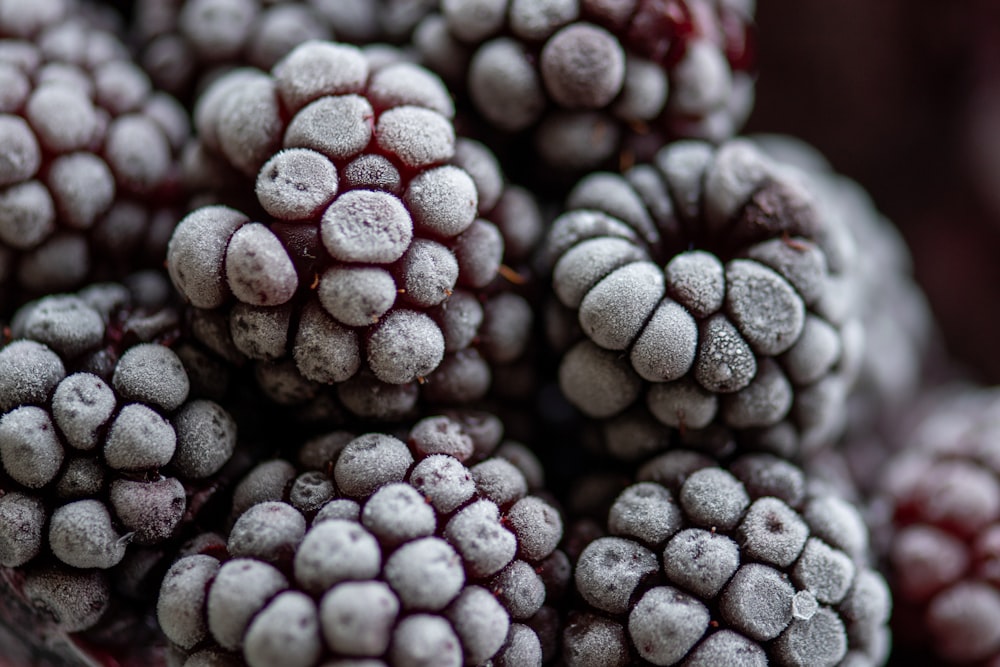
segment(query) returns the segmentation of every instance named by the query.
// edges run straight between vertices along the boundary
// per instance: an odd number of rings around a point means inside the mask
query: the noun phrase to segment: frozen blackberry
[[[0,107],[0,258],[0,310],[8,315],[12,307],[36,296],[75,289],[92,280],[121,279],[133,269],[160,266],[169,234],[175,222],[171,209],[179,186],[177,156],[190,131],[186,112],[173,98],[156,90],[116,37],[88,21],[73,1],[46,3],[46,11],[5,10],[0,17],[0,38],[7,46],[0,55],[0,66],[12,79],[4,84],[4,101]]]
[[[995,388],[984,389],[967,387],[947,395],[931,394],[933,408],[917,412],[919,419],[900,444],[906,447],[886,463],[874,506],[891,538],[884,546],[890,580],[898,604],[896,632],[899,644],[931,651],[945,664],[991,664],[1000,658],[1000,633],[996,632],[1000,609],[1000,473],[997,454],[1000,443],[1000,422],[997,418],[1000,396]]]
[[[589,416],[671,426],[689,445],[734,440],[741,446],[792,457],[831,445],[846,424],[846,397],[857,375],[863,341],[858,334],[857,296],[853,290],[857,262],[853,236],[837,210],[827,205],[801,171],[771,159],[748,141],[735,139],[716,147],[691,141],[668,144],[650,164],[637,165],[621,175],[599,172],[582,179],[569,195],[566,212],[554,221],[542,252],[542,262],[552,270],[552,285],[561,305],[551,311],[567,346],[560,368],[560,384],[568,399]],[[607,443],[616,455],[639,459],[637,441]]]
[[[789,136],[754,136],[754,141],[773,157],[801,168],[813,179],[819,197],[851,231],[860,249],[852,291],[856,298],[861,331],[845,331],[845,336],[865,338],[864,354],[858,360],[859,378],[850,398],[851,416],[844,445],[846,459],[859,483],[866,491],[875,484],[886,457],[891,454],[891,443],[900,411],[906,409],[922,384],[926,384],[935,356],[939,355],[937,334],[925,296],[914,278],[909,252],[897,229],[878,212],[867,193],[856,183],[836,174],[816,150]]]
[[[711,664],[796,665],[883,664],[888,652],[889,591],[881,576],[868,565],[867,527],[856,507],[811,485],[801,469],[767,454],[748,454],[722,468],[692,452],[678,450],[664,454],[640,472],[639,481],[623,491],[612,506],[606,523],[610,535],[592,540],[580,554],[575,565],[575,585],[581,599],[562,636],[564,658],[568,667],[591,665],[707,665]]]
[[[241,500],[228,541],[228,559],[193,554],[177,561],[165,578],[158,602],[158,619],[169,640],[184,652],[216,645],[254,666],[281,663],[302,665],[367,663],[404,666],[426,664],[459,667],[466,664],[542,665],[542,648],[532,623],[567,583],[569,568],[564,555],[555,549],[563,536],[559,511],[529,492],[529,481],[502,453],[516,446],[502,443],[499,420],[489,415],[461,413],[426,418],[413,425],[403,441],[389,434],[369,433],[355,437],[340,432],[310,442],[299,452],[295,481],[255,469],[245,483],[259,489],[257,505]],[[302,503],[295,490],[303,484],[317,489],[324,480],[327,491],[320,503]],[[274,477],[266,491],[261,482]]]
[[[15,315],[10,331],[14,339],[0,348],[0,510],[0,565],[20,571],[43,566],[72,579],[84,571],[129,571],[128,555],[140,552],[153,563],[194,519],[216,489],[218,474],[236,449],[236,424],[219,404],[191,396],[189,379],[178,355],[170,347],[178,333],[179,316],[174,308],[147,301],[152,291],[132,292],[122,284],[101,283],[74,294],[53,295],[24,305]],[[98,621],[96,613],[65,628],[75,632]]]
[[[702,138],[718,142],[735,134],[746,120],[753,102],[752,3],[705,0],[635,1],[558,0],[539,2],[512,0],[458,0],[440,3],[439,11],[424,18],[415,30],[414,41],[423,64],[438,72],[465,97],[491,126],[505,133],[532,132],[535,150],[549,165],[570,174],[608,165],[613,157],[645,153],[644,146],[662,143],[666,137]]]
[[[263,0],[139,0],[135,3],[133,29],[139,42],[140,62],[157,86],[186,98],[198,84],[205,85],[206,74],[244,65],[267,70],[298,45],[309,40],[335,38],[345,42],[364,43],[404,40],[415,25],[436,3],[426,0],[285,0],[278,2]]]
[[[914,280],[912,262],[907,246],[897,230],[875,207],[868,194],[856,183],[835,173],[815,149],[788,136],[757,136],[753,140],[771,156],[806,171],[813,180],[817,195],[853,233],[857,246],[866,249],[858,255],[854,290],[857,294],[866,344],[857,388],[854,393],[862,409],[872,412],[884,410],[895,412],[915,395],[925,374],[925,365],[936,334],[925,295]],[[870,423],[874,417],[862,411],[855,422]]]
[[[454,136],[452,100],[440,80],[428,71],[400,60],[380,66],[357,47],[313,40],[298,47],[275,65],[271,74],[241,69],[217,80],[201,98],[194,113],[202,144],[240,171],[244,190],[255,192],[261,223],[234,209],[217,205],[198,208],[180,222],[168,248],[168,269],[175,285],[194,308],[194,318],[210,324],[194,335],[228,359],[256,361],[264,391],[281,404],[303,403],[315,398],[323,386],[335,386],[344,410],[368,417],[401,416],[411,411],[420,385],[434,403],[468,402],[484,396],[490,385],[492,365],[514,362],[526,348],[532,325],[532,310],[501,276],[506,228],[513,213],[525,216],[522,228],[540,219],[535,205],[518,189],[507,191],[496,158],[481,144]],[[402,394],[399,407],[370,395],[370,379],[387,394]]]

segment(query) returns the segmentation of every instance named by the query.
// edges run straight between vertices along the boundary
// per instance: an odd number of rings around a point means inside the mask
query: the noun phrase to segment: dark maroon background
[[[756,107],[747,131],[783,132],[798,136],[817,146],[840,171],[856,179],[869,190],[880,209],[900,227],[913,252],[916,277],[925,289],[951,354],[967,365],[980,380],[993,384],[1000,382],[1000,183],[1000,102],[977,129],[970,121],[987,93],[1000,94],[1000,2],[989,0],[759,0],[757,8],[759,73]],[[976,164],[992,160],[992,174]],[[993,153],[984,152],[992,141]]]

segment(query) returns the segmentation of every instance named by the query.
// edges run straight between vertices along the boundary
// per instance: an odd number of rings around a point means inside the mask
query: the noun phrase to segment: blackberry
[[[618,155],[647,157],[647,145],[660,144],[667,137],[703,138],[718,142],[735,134],[745,121],[753,101],[752,3],[709,0],[619,1],[557,0],[544,2],[459,0],[440,3],[439,11],[424,18],[415,31],[413,39],[423,63],[436,71],[472,102],[477,114],[503,133],[532,132],[535,154],[555,168],[571,173],[597,169]]]
[[[998,536],[1000,532],[1000,480],[996,454],[1000,436],[997,418],[1000,396],[995,389],[966,387],[930,395],[934,408],[918,412],[919,418],[901,444],[906,447],[886,463],[874,506],[891,537],[884,546],[890,580],[897,602],[897,635],[899,644],[931,651],[945,664],[988,664],[1000,658],[1000,633],[996,632],[1000,611],[1000,579],[998,575]]]
[[[139,0],[135,3],[133,31],[137,36],[140,62],[159,87],[186,99],[215,74],[234,67],[249,66],[268,70],[297,45],[310,40],[336,38],[341,41],[363,43],[404,41],[414,26],[435,3],[425,0],[286,0],[279,2],[259,0]]]
[[[226,558],[194,553],[177,561],[165,577],[158,604],[158,621],[171,642],[185,652],[217,647],[253,666],[281,662],[306,666],[339,660],[399,666],[484,664],[542,665],[542,646],[532,624],[569,582],[568,561],[556,548],[562,537],[561,516],[552,506],[530,492],[528,478],[503,453],[515,446],[501,443],[502,432],[497,418],[476,412],[423,418],[401,440],[384,433],[350,434],[339,431],[309,442],[299,450],[297,467],[279,460],[256,467],[236,489]]]
[[[834,173],[828,163],[811,147],[786,136],[757,136],[753,140],[773,157],[795,165],[808,172],[815,184],[818,196],[852,232],[860,249],[852,292],[856,295],[861,330],[844,334],[865,339],[864,353],[859,362],[859,378],[849,398],[848,434],[841,446],[850,469],[864,492],[870,491],[877,484],[879,472],[890,455],[900,413],[907,410],[922,384],[934,381],[934,366],[941,354],[937,331],[925,295],[913,278],[910,254],[899,232],[877,210],[867,194],[857,183]]]
[[[490,365],[514,362],[525,349],[532,324],[532,309],[502,278],[506,226],[520,239],[537,237],[538,208],[522,189],[507,189],[495,158],[482,144],[453,136],[451,97],[436,76],[412,64],[397,61],[376,69],[364,52],[352,46],[314,41],[297,47],[274,67],[271,75],[242,69],[222,78],[204,93],[194,113],[202,144],[244,175],[237,178],[246,193],[254,182],[260,223],[232,208],[217,205],[198,208],[180,222],[169,244],[167,259],[172,281],[191,304],[194,336],[231,361],[254,360],[259,383],[277,403],[300,404],[315,399],[324,385],[335,386],[340,409],[367,417],[398,418],[412,409],[419,393],[436,403],[469,402],[485,395],[490,383]],[[513,223],[511,215],[534,211]]]
[[[53,594],[65,595],[84,574],[108,588],[105,572],[118,572],[126,580],[135,558],[156,560],[171,548],[185,526],[192,523],[218,484],[218,474],[236,449],[236,425],[225,409],[211,401],[190,397],[190,382],[179,357],[168,347],[177,335],[179,317],[175,308],[146,300],[150,293],[130,292],[123,284],[97,283],[75,294],[52,295],[26,305],[16,313],[9,333],[13,336],[0,350],[0,527],[0,566],[29,573],[18,594],[32,601],[31,572],[44,571],[69,583],[55,584]],[[43,596],[36,601],[65,631],[76,632],[97,622],[108,600],[86,604],[92,613],[80,618],[79,610],[62,612]],[[117,581],[115,591],[127,589],[125,581]]]
[[[935,349],[937,334],[925,295],[914,279],[910,253],[899,231],[875,207],[869,195],[857,183],[836,173],[815,149],[791,137],[766,135],[754,137],[754,142],[775,159],[795,165],[808,173],[823,204],[835,212],[836,218],[849,228],[862,252],[858,253],[854,290],[859,304],[859,318],[864,329],[865,349],[857,385],[852,395],[853,423],[861,427],[874,421],[873,413],[880,411],[895,413],[915,396],[927,372],[928,361]]]
[[[74,289],[94,280],[120,279],[135,269],[160,265],[174,220],[172,209],[179,186],[178,153],[190,134],[186,111],[173,98],[153,88],[147,76],[131,62],[124,46],[110,33],[92,24],[71,0],[57,0],[37,11],[23,3],[12,4],[0,17],[0,37],[6,45],[0,58],[4,92],[0,107],[0,310],[7,314],[30,297]]]
[[[814,487],[800,468],[767,454],[748,454],[723,468],[692,452],[675,450],[650,461],[639,473],[637,482],[620,493],[607,516],[608,535],[592,540],[575,561],[575,586],[580,598],[561,637],[566,666],[708,664],[789,665],[883,664],[889,648],[889,591],[881,576],[868,565],[868,530],[857,508],[838,497]]]
[[[552,285],[560,304],[550,310],[550,328],[565,351],[559,370],[560,384],[569,401],[591,417],[602,418],[613,454],[637,459],[671,443],[661,424],[672,428],[689,447],[756,447],[790,458],[832,444],[846,423],[846,398],[857,374],[864,341],[857,334],[856,251],[849,227],[817,196],[803,171],[770,159],[748,141],[736,139],[716,147],[693,141],[668,144],[651,163],[635,166],[620,176],[601,172],[584,178],[569,195],[566,212],[553,222],[540,261],[552,270]],[[642,432],[642,439],[613,435]]]

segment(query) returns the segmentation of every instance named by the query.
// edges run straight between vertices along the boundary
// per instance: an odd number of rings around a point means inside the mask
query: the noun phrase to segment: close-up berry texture
[[[723,468],[698,453],[676,449],[651,460],[638,472],[637,482],[624,490],[611,505],[606,527],[609,534],[589,542],[575,562],[575,588],[581,602],[570,615],[561,640],[566,667],[624,667],[632,665],[803,665],[818,666],[883,664],[889,649],[890,592],[883,578],[869,565],[867,529],[859,510],[836,495],[813,487],[801,469],[765,453],[745,455]]]
[[[190,396],[190,382],[179,357],[168,347],[177,333],[179,318],[176,308],[145,300],[152,295],[112,282],[90,286],[75,294],[52,295],[25,305],[14,317],[9,339],[0,350],[0,566],[17,571],[18,594],[48,622],[70,633],[85,630],[99,621],[113,593],[138,596],[159,559],[173,560],[170,550],[215,491],[214,479],[236,450],[236,423],[219,404]]]
[[[491,127],[512,136],[528,133],[533,155],[560,171],[578,174],[633,155],[647,158],[666,138],[700,138],[719,141],[734,135],[742,126],[752,106],[754,77],[753,0],[445,0],[416,27],[413,38],[421,62],[442,75]]]
[[[218,79],[199,100],[195,113],[199,142],[241,173],[246,192],[263,214],[259,222],[233,208],[215,205],[198,208],[181,220],[168,246],[167,265],[173,282],[192,307],[194,335],[227,359],[253,360],[258,381],[271,398],[282,405],[306,402],[325,385],[338,385],[338,398],[346,411],[364,416],[401,417],[412,409],[420,393],[437,402],[463,402],[482,397],[490,387],[490,364],[512,362],[525,350],[532,327],[532,311],[525,299],[506,287],[501,272],[506,236],[537,238],[540,215],[524,190],[506,187],[496,159],[482,144],[456,137],[451,122],[454,106],[444,85],[431,72],[402,61],[380,66],[355,46],[313,40],[294,49],[269,74],[244,68]]]
[[[0,13],[0,271],[0,313],[7,313],[30,297],[79,288],[89,281],[120,279],[135,269],[159,266],[176,217],[174,211],[179,183],[179,152],[191,132],[188,113],[174,98],[155,90],[145,72],[131,61],[126,47],[113,35],[88,18],[73,0],[9,1]]]
[[[950,3],[910,0],[0,0],[0,667],[289,667],[1000,666],[1000,383],[999,158],[1000,13],[991,0]]]
[[[539,484],[539,465],[521,444],[502,442],[503,427],[497,418],[480,412],[423,418],[399,438],[385,433],[352,434],[340,431],[313,439],[298,450],[296,462],[274,458],[253,468],[234,491],[232,524],[224,553],[195,553],[176,561],[165,576],[157,607],[158,622],[175,647],[189,657],[184,665],[215,664],[206,656],[226,651],[236,665],[306,667],[321,664],[460,667],[464,665],[541,666],[544,646],[534,626],[551,635],[551,603],[563,594],[570,576],[569,561],[557,547],[563,535],[559,511],[530,491]]]
[[[878,211],[867,192],[857,183],[836,173],[817,150],[801,141],[782,135],[753,136],[754,142],[773,158],[800,168],[808,173],[816,195],[852,233],[858,248],[853,291],[856,296],[864,346],[857,379],[848,397],[849,407],[846,436],[838,445],[850,470],[850,475],[863,493],[873,491],[887,458],[892,454],[900,420],[909,412],[920,389],[941,381],[943,361],[938,332],[923,290],[914,279],[911,255],[895,227]]]
[[[830,210],[832,217],[849,229],[857,247],[854,277],[859,319],[863,328],[865,343],[858,379],[851,393],[852,411],[850,429],[861,432],[892,416],[913,399],[931,371],[928,367],[936,353],[937,333],[925,295],[913,276],[913,264],[908,248],[897,230],[878,209],[867,192],[859,184],[836,172],[815,148],[786,135],[753,136],[753,141],[775,160],[794,165],[808,173],[813,190],[824,208]]]
[[[923,412],[896,456],[887,463],[873,509],[886,525],[884,551],[898,606],[894,623],[897,643],[916,654],[929,651],[947,665],[993,665],[1000,661],[1000,447],[1000,395],[995,388],[960,387],[932,395],[934,408]]]
[[[857,251],[849,227],[812,190],[806,172],[769,158],[752,143],[738,138],[716,147],[700,142],[676,142],[660,150],[652,164],[634,166],[622,175],[600,172],[584,178],[569,195],[566,212],[554,220],[542,253],[559,303],[548,309],[550,338],[563,352],[558,381],[568,400],[590,417],[626,421],[608,444],[612,452],[631,459],[644,453],[629,431],[657,422],[681,433],[704,432],[711,442],[736,440],[743,446],[794,457],[832,444],[847,422],[846,398],[858,372],[864,341],[858,317],[855,270]]]

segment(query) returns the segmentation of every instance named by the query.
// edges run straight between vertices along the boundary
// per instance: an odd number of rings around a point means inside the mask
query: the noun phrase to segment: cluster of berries
[[[856,185],[838,176],[810,149],[784,137],[736,137],[753,104],[753,0],[135,0],[128,40],[120,17],[86,0],[0,0],[0,540],[0,650],[27,664],[338,667],[628,667],[634,665],[881,665],[890,659],[892,595],[900,599],[898,641],[927,640],[948,661],[1000,660],[998,405],[970,389],[925,423],[904,430],[909,444],[881,486],[868,466],[901,450],[900,417],[926,379],[934,329],[898,236]]]

